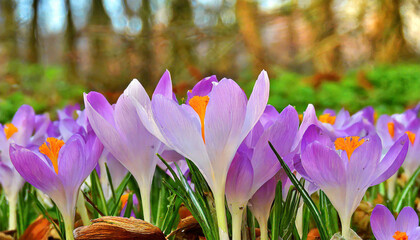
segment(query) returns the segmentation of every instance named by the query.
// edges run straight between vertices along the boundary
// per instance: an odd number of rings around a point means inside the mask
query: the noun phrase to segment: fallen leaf
[[[76,240],[106,240],[110,239],[116,240],[120,239],[133,240],[139,239],[144,240],[165,240],[165,236],[159,228],[145,221],[138,219],[132,218],[116,217],[112,217],[108,216],[92,220],[92,225],[80,227],[74,230],[74,236]]]

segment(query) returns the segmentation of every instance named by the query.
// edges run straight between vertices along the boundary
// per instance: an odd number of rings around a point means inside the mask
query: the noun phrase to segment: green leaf
[[[52,224],[55,229],[62,239],[65,239],[64,232],[62,232],[60,227],[55,223],[53,219],[48,213],[48,212],[34,194],[30,193],[29,196],[35,204],[36,206],[44,217],[45,218]]]
[[[99,177],[95,169],[91,174],[92,192],[92,199],[96,206],[107,216],[109,215],[106,202],[101,184],[100,183]]]
[[[415,183],[416,180],[420,173],[420,167],[418,167],[409,180],[405,186],[399,199],[395,208],[395,212],[400,212],[403,206],[404,206],[404,202],[409,196],[409,192],[414,190],[412,188]]]
[[[194,191],[191,188],[187,180],[180,169],[176,163],[177,175],[175,172],[163,158],[158,154],[157,155],[165,165],[172,175],[173,179],[165,179],[163,183],[172,193],[176,194],[185,205],[190,211],[193,216],[197,221],[201,227],[206,238],[206,239],[210,239],[219,240],[218,228],[213,219],[210,208],[215,208],[208,203],[209,200],[204,193],[198,190]],[[206,183],[199,180],[204,178],[198,174],[201,174],[198,170],[196,171],[190,171],[191,174],[197,174],[197,175],[193,177],[197,182],[193,182],[195,186],[204,187]]]
[[[322,220],[321,215],[315,204],[308,193],[304,188],[303,186],[296,177],[291,171],[287,165],[280,156],[271,143],[270,141],[269,143],[270,147],[273,151],[280,162],[280,163],[282,167],[293,184],[299,192],[303,198],[304,202],[308,207],[315,221],[318,228],[320,234],[321,240],[327,240],[329,239],[327,230],[326,229],[325,225]]]
[[[115,204],[113,201],[113,203],[110,209],[111,209],[111,216],[118,216],[119,211],[119,207],[121,196],[123,195],[127,185],[131,177],[131,173],[127,173],[127,174],[121,182],[115,192],[116,194],[116,199]]]
[[[114,201],[115,202],[117,201],[116,198],[115,190],[113,184],[112,177],[107,164],[105,161],[105,166],[107,177],[111,190],[112,194],[112,198]]]

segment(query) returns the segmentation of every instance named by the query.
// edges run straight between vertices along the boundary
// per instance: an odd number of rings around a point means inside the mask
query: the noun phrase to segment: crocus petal
[[[85,173],[85,163],[86,161],[84,141],[80,135],[73,135],[64,145],[60,150],[58,161],[58,174],[65,188],[71,189],[78,188],[87,176],[82,176],[83,173]]]
[[[31,137],[34,130],[35,124],[35,113],[32,107],[27,105],[22,105],[17,111],[14,116],[12,120],[12,123],[18,130],[12,137],[15,143],[20,145],[25,146],[29,144],[30,137]]]
[[[173,96],[172,83],[170,74],[168,70],[165,71],[165,72],[158,83],[153,94],[154,95],[159,94],[169,99],[172,99]]]
[[[164,136],[165,142],[166,145],[194,162],[200,170],[204,173],[212,171],[206,149],[202,137],[200,123],[197,115],[191,107],[186,105],[180,105],[160,95],[155,95],[152,104],[153,111],[160,131]],[[211,184],[209,176],[205,176],[209,183]],[[191,111],[186,110],[187,108]]]
[[[311,124],[307,129],[304,134],[302,138],[301,145],[301,152],[303,152],[306,147],[311,143],[317,141],[323,145],[333,147],[330,139],[328,135],[323,132],[321,128],[314,124]]]
[[[246,112],[246,95],[234,81],[229,79],[222,79],[213,89],[209,96],[210,99],[207,106],[204,124],[205,129],[204,134],[206,139],[205,143],[210,159],[212,160],[215,174],[221,174],[215,177],[225,179],[230,163],[232,160],[236,151],[243,139],[240,135],[244,121]]]
[[[218,82],[216,76],[214,75],[203,79],[196,84],[193,88],[192,90],[187,92],[187,101],[185,102],[189,102],[190,99],[195,96],[207,96],[211,91],[214,85],[212,84]]]
[[[335,120],[334,127],[339,127],[344,125],[346,121],[350,118],[350,116],[349,112],[342,108],[337,115]]]
[[[149,97],[147,93],[144,88],[137,79],[133,79],[124,91],[124,95],[131,97],[135,100],[143,107],[149,111],[151,112],[151,102]]]
[[[317,118],[314,106],[311,104],[309,104],[303,115],[302,123],[301,124],[296,137],[293,147],[295,149],[299,147],[300,147],[301,141],[304,134],[310,125],[315,124],[315,125],[319,125],[318,118]]]
[[[93,170],[97,164],[99,159],[103,152],[104,148],[102,144],[96,136],[93,131],[90,131],[85,137],[85,145],[86,153],[85,172],[82,174],[88,176]]]
[[[268,76],[266,71],[264,69],[259,75],[249,99],[246,109],[246,114],[244,122],[240,139],[244,139],[249,132],[261,116],[267,104],[269,95],[269,91],[270,85]]]
[[[387,240],[392,239],[392,237],[397,230],[395,221],[394,217],[391,213],[385,206],[381,205],[377,205],[372,212],[371,219],[370,219],[372,231],[374,235],[377,240]]]
[[[347,174],[347,189],[350,191],[354,191],[361,190],[368,187],[373,175],[376,171],[376,167],[380,159],[382,150],[381,147],[381,141],[377,135],[373,135],[367,138],[363,144],[355,149],[348,163]]]
[[[407,153],[408,149],[409,139],[408,141],[408,137],[405,133],[403,136],[398,139],[378,165],[376,171],[376,179],[372,181],[371,186],[376,185],[386,180],[396,173],[403,163]]]
[[[264,132],[260,138],[254,149],[254,153],[251,160],[254,171],[254,177],[253,192],[257,191],[262,185],[276,174],[280,168],[280,165],[277,158],[268,144],[269,140],[275,149],[284,160],[286,160],[286,156],[290,154],[292,150],[291,148],[298,129],[299,121],[297,112],[292,106],[287,106],[276,119],[276,121],[267,129]]]
[[[118,156],[119,159],[130,159],[130,152],[124,139],[120,135],[117,131],[113,115],[113,110],[111,106],[104,97],[100,94],[93,92],[85,95],[85,102],[86,112],[90,123],[95,133],[99,139],[103,144],[107,150],[111,152],[114,156]]]
[[[91,112],[94,111],[110,124],[115,127],[115,124],[113,116],[113,109],[112,107],[103,95],[97,92],[91,92],[88,94],[84,94],[85,106],[87,110]],[[88,113],[88,117],[90,120],[89,115],[93,115]]]
[[[253,181],[253,171],[251,163],[247,156],[244,154],[237,153],[234,158],[229,169],[226,182],[226,196],[228,204],[237,203],[241,204],[245,204],[251,197],[250,193]]]
[[[10,149],[10,156],[13,164],[16,169],[23,178],[28,182],[45,193],[48,194],[55,192],[63,191],[63,187],[60,179],[57,175],[52,168],[51,168],[42,160],[35,154],[29,150],[14,144],[11,144]]]
[[[419,219],[417,214],[413,208],[409,207],[404,207],[399,214],[396,221],[396,226],[398,231],[407,233],[419,226]]]
[[[308,175],[317,185],[321,187],[340,186],[344,186],[345,180],[345,168],[343,160],[341,159],[335,151],[325,146],[318,142],[314,142],[306,147],[301,157],[302,164],[305,170]]]
[[[376,130],[382,141],[382,144],[385,149],[387,149],[393,144],[393,140],[389,132],[388,127],[388,123],[393,122],[392,118],[390,116],[386,115],[382,115],[378,118],[377,122],[377,126]]]
[[[408,234],[408,239],[411,240],[420,240],[420,227],[416,227],[415,229],[411,230]]]

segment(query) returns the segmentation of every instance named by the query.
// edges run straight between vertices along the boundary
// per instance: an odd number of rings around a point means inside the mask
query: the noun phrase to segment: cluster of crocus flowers
[[[9,146],[12,144],[16,144],[27,147],[35,146],[43,140],[45,136],[49,122],[49,118],[48,115],[36,115],[32,107],[27,105],[22,105],[17,111],[10,123],[7,123],[3,125],[0,124],[0,182],[4,191],[9,204],[9,229],[12,230],[16,228],[16,207],[18,194],[25,182],[24,180],[16,170],[11,162],[9,152]]]
[[[79,105],[70,106],[58,111],[58,120],[51,122],[47,115],[36,115],[30,106],[21,106],[12,121],[1,126],[0,137],[0,180],[13,213],[17,195],[25,180],[46,194],[55,202],[63,217],[66,228],[66,236],[71,239],[77,200],[81,185],[95,168],[99,175],[105,197],[109,199],[111,195],[105,165],[107,163],[114,187],[119,185],[129,170],[139,186],[140,194],[136,196],[145,220],[152,223],[151,192],[152,182],[157,165],[163,167],[157,155],[166,160],[171,167],[177,165],[188,181],[190,171],[185,159],[191,160],[198,168],[212,191],[220,240],[229,239],[225,201],[232,217],[232,240],[240,240],[244,210],[248,207],[258,222],[263,240],[269,239],[268,223],[277,185],[281,179],[283,194],[285,198],[291,184],[274,153],[268,145],[269,141],[296,177],[305,179],[304,188],[311,194],[320,189],[325,193],[339,214],[343,237],[349,238],[352,214],[358,206],[369,187],[382,183],[395,174],[402,165],[409,177],[420,164],[418,160],[420,120],[415,110],[409,110],[402,114],[380,117],[377,122],[373,108],[367,107],[352,115],[343,109],[338,112],[327,110],[317,115],[314,106],[309,104],[301,118],[293,106],[286,106],[281,112],[267,104],[269,95],[269,79],[265,70],[259,75],[249,98],[234,80],[224,78],[219,81],[215,76],[204,78],[186,93],[186,99],[179,102],[173,93],[171,75],[166,70],[150,98],[139,81],[135,79],[130,83],[114,105],[99,92],[90,92],[84,95],[85,110],[81,110]],[[396,221],[383,206],[378,206],[372,214],[372,230],[377,239],[418,239],[418,218],[414,218],[415,211],[405,207]],[[128,194],[121,199],[124,208]],[[8,227],[14,228],[13,217]]]

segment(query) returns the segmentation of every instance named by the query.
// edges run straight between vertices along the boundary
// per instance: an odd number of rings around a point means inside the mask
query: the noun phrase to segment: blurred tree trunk
[[[260,27],[257,22],[258,17],[258,3],[247,0],[236,0],[236,15],[240,33],[245,43],[245,45],[252,59],[254,73],[257,74],[263,69],[269,70],[268,69],[265,52],[259,31]]]
[[[32,63],[37,63],[39,59],[38,36],[39,32],[38,31],[38,16],[39,0],[33,0],[32,4],[33,12],[33,17],[31,23],[30,31],[30,35],[28,43],[28,61]]]
[[[289,47],[289,52],[290,62],[288,65],[289,68],[295,70],[295,71],[299,70],[300,66],[299,68],[296,57],[298,52],[297,43],[297,38],[296,23],[295,25],[296,19],[296,12],[298,5],[297,0],[291,0],[290,3],[289,14],[287,20],[287,28]]]
[[[409,54],[409,49],[403,33],[403,28],[404,24],[400,10],[402,2],[401,0],[378,0],[378,6],[377,17],[373,33],[371,33],[370,37],[372,44],[373,52],[372,50],[374,60],[380,62],[396,62],[401,56]]]
[[[65,53],[66,58],[65,60],[67,64],[67,74],[68,82],[72,81],[77,80],[78,76],[77,65],[77,60],[78,58],[76,46],[76,31],[75,26],[73,21],[72,12],[70,1],[71,0],[66,0],[67,16],[66,15],[67,21],[67,26],[65,34],[66,46],[66,55]]]
[[[195,26],[193,20],[193,11],[190,0],[170,0],[171,17],[168,28],[167,34],[167,38],[170,39],[171,48],[170,59],[170,65],[169,69],[174,76],[181,74],[186,68],[190,74],[196,78],[201,78],[197,67],[198,59],[196,55],[196,45],[194,41],[191,37],[194,33]]]
[[[5,40],[5,45],[8,53],[8,57],[13,60],[17,58],[18,56],[18,52],[16,35],[18,27],[15,20],[14,9],[15,11],[15,1],[11,0],[2,0],[0,3],[1,16],[3,16],[4,20],[4,24],[2,30],[2,38],[4,42]]]
[[[145,80],[144,83],[153,83],[155,79],[155,73],[154,75],[155,68],[154,64],[155,62],[153,48],[153,27],[152,29],[153,24],[152,13],[151,11],[150,0],[142,0],[142,5],[140,9],[140,16],[142,23],[142,28],[141,32],[138,36],[137,40],[139,46],[138,47],[141,59],[141,65],[140,70],[141,74],[141,78]]]
[[[91,66],[88,76],[89,76],[89,85],[96,88],[105,87],[97,84],[103,84],[109,89],[113,87],[112,79],[109,78],[107,65],[106,48],[106,41],[105,37],[108,35],[105,33],[106,27],[110,25],[110,20],[104,8],[102,0],[93,0],[92,3],[91,13],[89,21],[90,29],[91,29],[90,34],[91,45],[90,48],[91,58],[90,56]]]
[[[308,10],[307,14],[311,28],[313,29],[314,35],[314,44],[312,50],[312,57],[314,66],[316,71],[325,73],[328,72],[338,71],[342,70],[342,59],[340,47],[340,39],[336,32],[336,22],[332,8],[333,0],[313,0]]]

